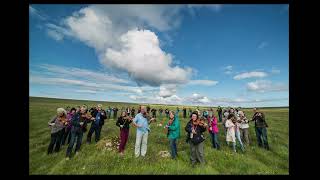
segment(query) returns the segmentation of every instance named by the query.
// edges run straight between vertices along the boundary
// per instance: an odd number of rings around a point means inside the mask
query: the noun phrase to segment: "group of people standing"
[[[90,113],[88,115],[87,105],[79,106],[77,108],[73,108],[68,112],[62,108],[57,108],[57,115],[52,118],[48,123],[49,127],[51,127],[51,140],[48,149],[48,154],[52,153],[54,147],[55,153],[59,151],[61,145],[68,144],[66,155],[67,161],[70,157],[75,143],[76,143],[75,151],[76,155],[79,151],[81,146],[83,134],[87,131],[87,124],[91,123],[90,129],[87,135],[87,143],[91,143],[91,137],[94,132],[95,134],[95,141],[98,142],[100,138],[101,129],[104,124],[104,120],[106,119],[106,112],[102,109],[102,105],[100,104],[96,107],[90,109]]]
[[[230,108],[224,110],[219,106],[217,109],[218,117],[215,116],[215,112],[212,108],[201,112],[197,108],[194,112],[190,108],[188,112],[184,106],[182,110],[184,119],[189,115],[190,119],[184,128],[187,134],[186,142],[190,145],[190,159],[193,167],[197,162],[204,164],[204,144],[205,138],[204,134],[207,130],[211,138],[212,148],[219,150],[221,146],[218,139],[219,130],[218,123],[222,123],[224,130],[227,145],[232,144],[233,151],[237,153],[236,146],[236,142],[238,142],[242,151],[245,152],[245,144],[249,146],[249,121],[255,121],[255,131],[259,146],[269,150],[267,138],[267,124],[263,113],[254,108],[254,114],[251,120],[247,119],[243,111],[239,109]],[[88,111],[86,105],[71,108],[68,112],[62,108],[57,108],[57,115],[48,123],[51,128],[51,140],[48,149],[48,154],[52,153],[54,148],[57,153],[62,145],[67,144],[66,159],[70,159],[74,144],[76,144],[75,155],[79,152],[81,145],[83,135],[87,130],[87,124],[91,123],[86,142],[91,144],[91,137],[95,132],[95,141],[98,142],[100,138],[101,130],[104,124],[105,119],[111,116],[110,114],[109,107],[106,111],[102,109],[102,105],[98,104],[97,106],[92,108]],[[120,129],[120,140],[119,151],[120,155],[124,155],[125,146],[128,141],[129,131],[131,123],[136,129],[136,140],[134,153],[136,157],[145,156],[147,152],[148,137],[150,130],[150,123],[155,122],[156,114],[156,108],[151,109],[149,106],[139,106],[137,115],[134,108],[127,108],[122,110],[121,114],[117,119],[116,124]],[[159,126],[163,128],[169,141],[170,152],[172,159],[176,159],[178,155],[177,146],[177,141],[180,137],[180,131],[179,108],[175,111],[160,108],[158,111],[161,119],[163,111],[165,112],[167,121],[164,124],[160,123]],[[114,108],[113,113],[118,111]]]

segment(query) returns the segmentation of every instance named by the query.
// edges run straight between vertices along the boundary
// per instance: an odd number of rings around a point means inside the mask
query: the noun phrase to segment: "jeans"
[[[147,147],[148,132],[144,132],[144,133],[138,131],[136,135],[135,152],[135,156],[138,157],[140,156],[141,153],[141,156],[145,156],[146,155]]]
[[[218,134],[212,133],[210,131],[211,139],[212,147],[218,149],[220,149],[220,146],[218,140]]]
[[[258,145],[261,147],[263,147],[267,149],[269,149],[269,147],[267,137],[267,129],[264,127],[257,127],[255,128],[256,136],[258,141]]]
[[[240,135],[242,140],[245,144],[249,145],[249,128],[244,128],[246,129],[240,129]]]
[[[51,138],[50,143],[48,149],[48,154],[51,154],[53,151],[54,145],[55,147],[54,151],[57,152],[60,150],[61,140],[63,135],[64,129],[63,129],[55,133],[53,133],[51,134]]]
[[[235,132],[236,140],[238,140],[242,151],[244,151],[244,147],[240,137],[240,131],[237,131]]]
[[[91,141],[91,137],[94,131],[95,135],[95,141],[98,142],[100,138],[100,135],[102,126],[100,125],[98,125],[93,122],[92,123],[91,127],[87,135],[87,142],[90,143]]]
[[[172,159],[175,159],[177,155],[177,150],[176,139],[169,139],[170,147],[171,151],[171,155]]]
[[[63,135],[61,145],[65,145],[66,143],[67,137],[68,139],[67,144],[69,144],[71,139],[71,128],[65,128],[65,131]]]
[[[192,164],[195,164],[197,161],[201,163],[202,165],[204,162],[204,153],[203,149],[204,145],[204,141],[200,143],[196,145],[195,145],[191,142],[189,142],[190,144],[191,157],[190,158]]]
[[[71,131],[71,139],[69,145],[67,149],[66,155],[67,157],[71,157],[71,152],[73,148],[76,138],[77,140],[76,145],[75,152],[79,151],[81,146],[83,134],[82,130],[80,131]]]
[[[120,139],[119,152],[123,152],[125,148],[125,146],[127,142],[129,133],[129,129],[123,128],[120,130]]]

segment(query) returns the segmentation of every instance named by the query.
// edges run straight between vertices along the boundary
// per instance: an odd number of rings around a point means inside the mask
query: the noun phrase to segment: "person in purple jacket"
[[[73,108],[71,108],[69,112],[67,114],[67,125],[65,129],[65,132],[64,132],[62,140],[61,145],[65,145],[66,143],[66,139],[68,138],[67,144],[69,144],[71,139],[71,126],[72,128],[71,120],[73,116],[76,112],[76,110],[73,106]]]

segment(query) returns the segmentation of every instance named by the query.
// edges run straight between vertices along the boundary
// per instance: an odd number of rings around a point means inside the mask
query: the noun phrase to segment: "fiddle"
[[[58,120],[65,125],[67,125],[68,121],[67,123],[67,119],[65,115],[58,117]]]
[[[164,128],[165,134],[167,134],[168,136],[169,131],[168,127],[173,123],[173,119],[169,119],[168,123],[167,124]]]
[[[207,122],[206,124],[203,119],[198,119],[194,121],[193,120],[193,125],[198,126],[196,125],[203,126],[207,126]]]

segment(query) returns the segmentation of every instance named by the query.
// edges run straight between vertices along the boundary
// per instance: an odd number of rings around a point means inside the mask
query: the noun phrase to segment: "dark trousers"
[[[48,154],[51,154],[53,151],[54,145],[55,147],[54,151],[57,152],[60,150],[61,140],[63,135],[64,129],[63,129],[55,133],[53,133],[51,134],[51,138],[50,143],[48,149]]]
[[[177,155],[177,150],[176,139],[169,139],[170,146],[171,154],[172,159],[175,159]]]
[[[79,151],[81,146],[82,141],[83,133],[82,131],[71,131],[71,139],[69,145],[67,149],[66,155],[67,157],[71,157],[71,154],[75,141],[77,141],[76,144],[75,152]]]
[[[219,121],[220,122],[222,122],[222,113],[218,113]]]
[[[123,152],[125,148],[125,146],[127,142],[129,134],[129,129],[125,128],[122,128],[120,131],[120,139],[119,152]]]
[[[64,131],[61,143],[61,145],[65,145],[67,138],[68,138],[67,144],[69,144],[71,139],[71,128],[65,128],[65,131]]]
[[[117,112],[114,112],[113,116],[113,120],[114,118],[116,121],[117,116]]]
[[[190,143],[190,147],[191,155],[190,159],[193,166],[197,161],[201,163],[202,165],[204,162],[204,142],[198,143],[200,144],[194,145],[191,141]]]
[[[102,126],[100,125],[98,125],[93,122],[92,121],[91,127],[87,135],[87,142],[89,143],[91,142],[91,138],[94,131],[95,134],[95,141],[98,142],[100,138],[100,135]]]
[[[183,113],[183,118],[186,118],[186,113]]]
[[[265,147],[263,148],[269,149],[269,147],[267,137],[267,129],[264,127],[260,128],[262,127],[256,127],[255,130],[258,143],[258,145],[261,147]]]
[[[220,149],[220,146],[218,140],[218,134],[217,134],[210,132],[211,138],[212,147],[218,149]]]

